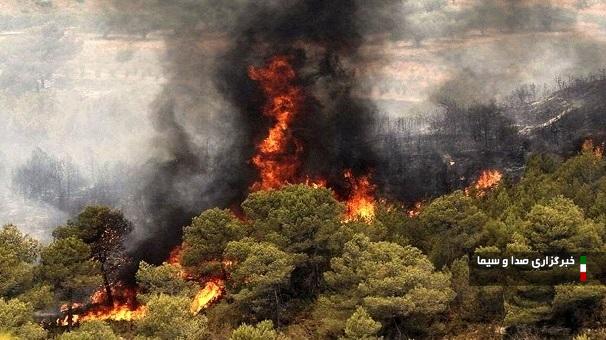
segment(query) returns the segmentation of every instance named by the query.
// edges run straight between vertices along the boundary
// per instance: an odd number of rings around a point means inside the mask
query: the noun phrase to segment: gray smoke
[[[440,116],[442,112],[434,106],[447,98],[463,105],[507,100],[507,96],[522,83],[553,84],[554,77],[588,73],[605,65],[604,14],[598,11],[601,1],[583,1],[573,7],[550,1],[444,1],[440,0],[316,1],[256,1],[182,0],[177,1],[117,0],[76,3],[76,11],[51,3],[45,7],[27,3],[0,18],[0,115],[7,118],[0,129],[3,188],[0,223],[15,222],[42,235],[86,203],[107,203],[124,210],[137,226],[130,242],[131,249],[159,250],[159,255],[140,253],[141,257],[160,259],[179,239],[182,226],[188,224],[191,217],[209,206],[227,207],[240,201],[256,173],[248,163],[255,141],[262,137],[267,124],[258,114],[263,98],[245,72],[248,65],[262,66],[266,58],[277,51],[294,54],[303,85],[311,98],[305,107],[308,119],[297,122],[299,137],[305,141],[320,138],[322,147],[309,147],[304,171],[335,177],[344,166],[361,171],[377,167],[376,180],[391,197],[413,199],[417,196],[432,195],[451,188],[439,179],[410,180],[403,177],[423,177],[424,170],[444,163],[442,151],[423,156],[418,147],[394,149],[409,137],[420,144],[428,129],[429,114]],[[39,149],[58,162],[72,162],[84,181],[69,205],[28,198],[14,189],[14,174],[32,158],[32,151]],[[413,186],[432,187],[428,194]],[[31,215],[42,216],[38,222],[26,219]],[[407,157],[404,165],[392,161]]]

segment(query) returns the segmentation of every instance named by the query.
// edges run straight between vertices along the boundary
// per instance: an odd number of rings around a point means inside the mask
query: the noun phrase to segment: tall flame
[[[375,185],[371,183],[369,176],[354,177],[351,170],[346,170],[344,174],[345,178],[350,183],[351,192],[346,202],[346,209],[345,220],[349,221],[357,219],[362,219],[368,221],[372,220],[375,215],[376,202],[374,197]]]
[[[191,313],[195,315],[199,313],[203,309],[213,302],[220,298],[223,293],[225,285],[223,280],[219,279],[212,279],[206,283],[204,288],[199,291],[194,298],[190,308]]]
[[[501,172],[497,170],[483,170],[477,180],[469,187],[465,189],[465,194],[469,195],[474,192],[477,197],[483,197],[486,193],[486,192],[495,187],[500,183],[503,177]]]
[[[275,123],[270,129],[266,138],[261,141],[257,148],[256,154],[252,157],[252,163],[260,171],[260,180],[253,185],[253,190],[266,190],[279,187],[294,180],[299,164],[298,157],[302,151],[302,146],[292,135],[289,129],[291,124],[301,105],[302,99],[302,91],[300,87],[294,84],[296,74],[287,56],[275,56],[269,61],[267,66],[263,68],[249,67],[248,74],[251,79],[258,81],[266,97],[266,103],[263,109],[264,115],[273,119]]]
[[[478,190],[486,190],[494,187],[499,184],[502,179],[502,174],[497,170],[484,170],[480,175],[473,187]]]
[[[248,71],[249,77],[258,82],[266,98],[266,102],[263,111],[264,115],[273,119],[275,124],[269,129],[268,136],[257,145],[256,152],[252,159],[253,165],[259,170],[260,180],[253,184],[252,190],[265,190],[278,188],[289,183],[303,183],[315,187],[326,187],[326,180],[297,177],[297,173],[300,163],[299,159],[304,147],[290,132],[291,124],[300,110],[303,100],[303,91],[296,83],[296,72],[290,63],[289,56],[273,56],[265,67],[259,68],[251,66]],[[375,216],[375,200],[373,196],[375,187],[371,182],[369,176],[355,178],[349,169],[344,174],[351,187],[346,203],[347,208],[345,220],[361,219],[370,220]]]

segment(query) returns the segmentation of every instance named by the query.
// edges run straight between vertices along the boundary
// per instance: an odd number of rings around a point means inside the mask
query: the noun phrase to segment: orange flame
[[[486,190],[494,187],[499,184],[502,178],[502,174],[497,170],[484,170],[474,185],[474,188],[478,190]]]
[[[181,244],[176,247],[170,251],[169,256],[169,257],[166,262],[178,268],[180,277],[184,279],[188,279],[188,274],[183,268],[181,264],[181,262],[183,251],[183,245]]]
[[[603,158],[604,152],[604,144],[595,146],[592,139],[588,138],[584,142],[582,146],[582,152],[585,153],[593,153],[596,158],[601,159]]]
[[[477,197],[483,197],[487,191],[497,186],[501,181],[503,176],[501,172],[497,170],[485,170],[481,172],[479,177],[473,184],[473,185],[465,189],[465,194],[469,196],[471,192],[475,192]]]
[[[145,306],[141,305],[133,309],[129,305],[123,304],[114,304],[114,307],[105,307],[94,309],[88,312],[81,317],[80,321],[93,320],[102,320],[125,321],[130,321],[139,319],[143,318],[146,314],[146,310]]]
[[[421,212],[422,207],[422,203],[420,202],[416,202],[414,205],[414,207],[412,209],[408,210],[408,216],[412,218],[419,216]]]
[[[252,184],[252,190],[266,190],[278,188],[289,183],[303,183],[316,188],[328,186],[325,179],[296,177],[300,163],[299,159],[303,149],[302,144],[291,135],[290,126],[300,109],[303,99],[303,90],[295,83],[297,75],[287,56],[274,56],[269,61],[266,66],[261,68],[249,67],[248,74],[251,79],[258,82],[266,98],[266,102],[263,111],[264,115],[274,120],[274,125],[269,129],[268,136],[257,145],[256,153],[252,158],[253,165],[259,170],[260,180]],[[356,179],[349,170],[345,172],[345,178],[349,181],[351,190],[346,203],[347,208],[345,221],[361,218],[367,220],[373,219],[375,212],[375,200],[373,196],[375,188],[367,175]]]
[[[315,188],[326,188],[328,183],[327,182],[325,179],[312,179],[308,177],[308,178],[305,179],[305,185]]]
[[[190,310],[192,314],[196,315],[203,309],[209,305],[213,302],[220,298],[223,293],[225,285],[223,280],[219,279],[212,279],[206,283],[204,288],[199,291],[196,295],[191,305]]]
[[[357,219],[362,219],[368,221],[372,220],[375,215],[376,202],[374,196],[375,185],[371,183],[369,176],[362,176],[358,178],[355,178],[350,170],[346,170],[344,176],[351,186],[351,192],[346,202],[345,221],[351,221]]]
[[[183,249],[182,245],[178,245],[178,246],[171,250],[169,254],[169,257],[166,262],[173,265],[180,265]]]
[[[69,326],[69,315],[66,315],[62,318],[58,318],[56,322],[58,326]],[[77,314],[73,314],[72,317],[72,325],[80,323],[79,322],[79,315]]]
[[[139,305],[136,299],[137,289],[118,284],[112,287],[113,304],[108,305],[108,299],[104,286],[93,293],[90,299],[93,306],[80,316],[80,321],[91,320],[103,320],[126,321],[139,319],[145,316],[146,312],[145,306]]]
[[[267,136],[257,147],[257,151],[252,159],[252,163],[260,171],[260,180],[253,185],[252,190],[266,190],[276,188],[294,180],[299,164],[298,157],[302,151],[302,147],[298,141],[294,139],[289,130],[290,125],[300,107],[302,100],[302,92],[300,87],[293,84],[296,77],[295,71],[286,56],[275,56],[269,62],[267,66],[263,68],[249,67],[248,74],[251,79],[258,81],[267,99],[263,111],[264,115],[274,119],[275,123],[270,129]]]
[[[58,318],[55,323],[60,326],[69,326],[69,315],[67,314],[62,318]],[[59,309],[60,309],[60,312],[64,313],[68,313],[69,308],[69,304],[62,304]],[[72,314],[72,325],[78,323],[80,318],[81,317],[77,314]],[[83,305],[80,303],[71,303],[71,309],[76,310],[80,309]]]

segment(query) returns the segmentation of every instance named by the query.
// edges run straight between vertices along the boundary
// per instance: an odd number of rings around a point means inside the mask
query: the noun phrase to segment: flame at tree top
[[[489,189],[495,186],[500,182],[502,178],[502,174],[497,170],[484,170],[474,185],[474,188],[478,190],[484,190]]]
[[[204,288],[199,291],[194,298],[190,308],[191,313],[195,315],[199,313],[203,309],[213,302],[220,298],[223,293],[225,285],[223,280],[219,279],[212,279],[206,283]]]
[[[346,214],[345,220],[350,221],[359,218],[368,221],[373,219],[375,215],[376,202],[374,196],[375,185],[371,183],[369,176],[362,176],[358,178],[354,177],[350,169],[344,172],[345,179],[349,182],[351,188],[351,192],[346,202]]]
[[[481,197],[485,195],[487,191],[497,186],[501,182],[502,178],[502,173],[497,170],[484,170],[473,184],[473,185],[465,189],[465,194],[468,195],[473,191],[477,197]]]
[[[250,67],[248,71],[249,77],[259,83],[266,97],[266,103],[263,109],[264,115],[273,119],[275,123],[270,129],[267,137],[258,144],[256,153],[252,159],[252,163],[260,171],[260,180],[253,185],[253,190],[265,190],[279,187],[294,180],[299,164],[299,156],[302,150],[302,146],[292,135],[289,129],[291,124],[301,105],[302,99],[302,91],[300,87],[294,84],[296,74],[287,56],[275,56],[269,61],[267,66],[263,68]]]
[[[270,59],[265,67],[249,67],[248,74],[250,78],[258,82],[266,98],[263,114],[273,119],[275,124],[269,129],[268,136],[257,145],[255,154],[252,159],[253,164],[259,171],[260,179],[252,185],[252,190],[263,190],[274,189],[290,183],[303,183],[315,187],[327,187],[327,180],[320,178],[313,178],[298,176],[297,172],[300,164],[300,156],[303,151],[303,146],[301,142],[294,138],[290,130],[291,124],[300,110],[303,100],[303,92],[301,87],[296,84],[296,74],[288,56],[275,56]],[[349,184],[350,191],[346,203],[346,221],[358,218],[369,220],[374,217],[376,203],[374,197],[375,186],[371,182],[369,176],[355,178],[350,170],[346,170],[344,175]]]

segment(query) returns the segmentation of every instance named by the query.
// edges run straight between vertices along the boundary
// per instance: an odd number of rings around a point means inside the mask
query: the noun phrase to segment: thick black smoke
[[[143,175],[148,180],[138,198],[144,220],[139,222],[142,226],[133,237],[132,246],[135,258],[155,262],[165,259],[169,251],[181,241],[182,227],[203,210],[214,206],[227,207],[237,205],[245,196],[251,183],[257,179],[258,174],[249,162],[255,150],[255,144],[265,137],[272,122],[261,114],[265,99],[257,83],[248,77],[248,67],[261,66],[273,55],[288,55],[299,76],[297,80],[305,93],[305,101],[293,124],[293,136],[303,143],[304,152],[300,172],[308,176],[326,178],[337,192],[346,193],[348,184],[343,181],[343,170],[350,169],[357,175],[373,171],[376,158],[366,141],[366,130],[372,117],[369,105],[350,96],[354,84],[353,71],[346,66],[355,61],[362,38],[358,25],[356,4],[351,1],[311,1],[253,4],[240,9],[225,39],[228,46],[217,58],[210,58],[195,37],[171,37],[166,40],[170,63],[166,66],[171,78],[157,101],[152,116],[158,136],[157,140],[158,152]]]
[[[131,242],[136,258],[156,262],[165,259],[170,249],[181,241],[182,229],[196,215],[210,207],[234,207],[244,198],[258,174],[249,161],[273,122],[261,113],[266,99],[258,85],[247,73],[250,66],[263,67],[272,56],[287,55],[292,59],[305,100],[293,123],[293,136],[304,145],[299,176],[327,178],[329,186],[342,196],[347,194],[348,186],[341,173],[350,168],[357,175],[371,173],[379,188],[379,195],[409,203],[467,185],[483,167],[519,169],[528,150],[525,139],[520,137],[504,109],[491,105],[494,95],[474,89],[501,89],[495,86],[486,86],[488,77],[499,84],[499,72],[482,73],[485,59],[510,61],[509,55],[499,48],[482,51],[477,58],[455,53],[442,55],[447,64],[460,68],[462,75],[438,89],[433,97],[450,97],[455,105],[443,108],[446,116],[418,131],[406,134],[389,133],[373,135],[377,117],[375,105],[351,95],[361,80],[353,76],[356,69],[386,56],[358,53],[370,36],[386,35],[386,39],[404,39],[412,42],[411,48],[420,48],[427,40],[474,32],[502,35],[569,29],[575,20],[559,9],[519,5],[515,0],[484,8],[485,1],[466,10],[453,12],[442,2],[431,5],[422,1],[381,1],[307,0],[226,2],[217,0],[160,3],[151,10],[140,0],[127,3],[119,1],[125,11],[148,10],[150,22],[175,32],[165,37],[168,82],[156,102],[151,116],[157,131],[156,151],[141,176],[146,182],[136,199],[141,220]],[[472,88],[459,78],[466,78],[464,69],[479,70]],[[486,99],[458,103],[469,94],[470,90]],[[526,53],[527,47],[515,45],[512,49]],[[521,14],[533,20],[516,21]],[[487,71],[504,69],[490,64]],[[487,12],[495,19],[486,22]]]
[[[303,175],[328,179],[329,185],[338,191],[343,189],[342,176],[344,169],[351,169],[359,175],[372,170],[376,158],[366,141],[366,130],[370,123],[372,109],[351,95],[351,90],[354,85],[352,70],[347,69],[344,64],[355,60],[362,38],[357,23],[357,8],[353,1],[297,1],[288,7],[252,8],[253,16],[247,15],[235,35],[234,45],[222,58],[215,77],[219,89],[235,106],[249,131],[243,144],[246,155],[250,157],[254,151],[254,143],[267,136],[267,131],[272,122],[265,119],[261,112],[265,99],[259,90],[256,82],[249,79],[247,70],[251,65],[262,66],[273,55],[285,55],[291,57],[299,77],[299,84],[303,89],[305,101],[300,111],[296,115],[292,129],[294,138],[302,142],[303,150],[301,171]]]

